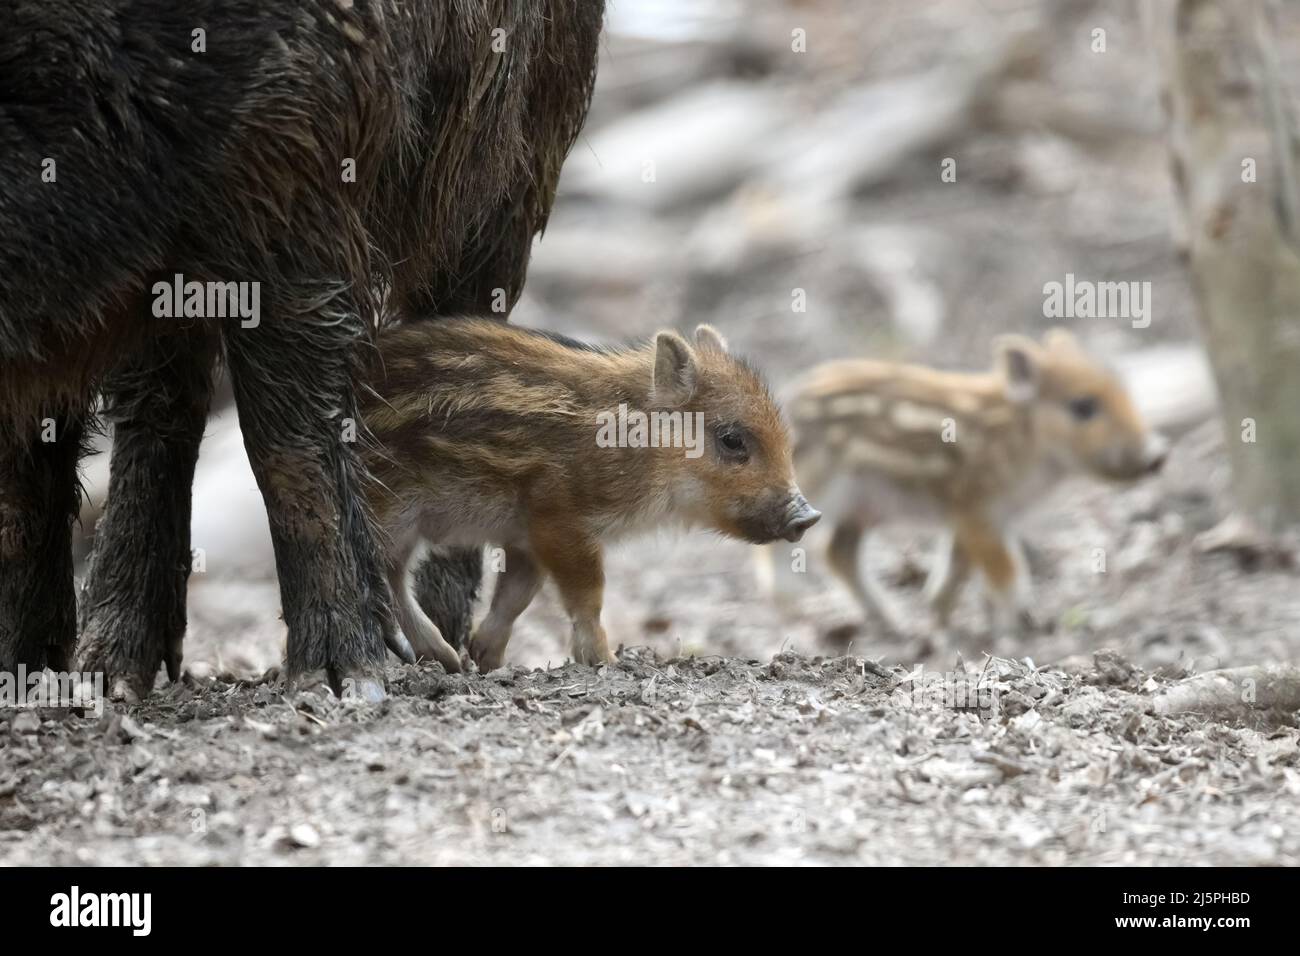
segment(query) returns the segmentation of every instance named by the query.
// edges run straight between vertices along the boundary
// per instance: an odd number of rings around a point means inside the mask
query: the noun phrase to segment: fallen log
[[[1280,720],[1300,709],[1300,666],[1289,664],[1266,664],[1211,671],[1188,678],[1163,690],[1153,698],[1150,712],[1158,715],[1199,714],[1230,722],[1255,724],[1266,718]]]

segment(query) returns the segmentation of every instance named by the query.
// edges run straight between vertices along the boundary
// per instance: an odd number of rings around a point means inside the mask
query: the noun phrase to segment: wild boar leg
[[[953,611],[963,589],[969,578],[971,568],[970,563],[955,534],[946,530],[937,542],[933,561],[924,590],[924,598],[934,613],[937,626],[945,629],[948,625]]]
[[[470,642],[469,650],[480,671],[488,671],[501,666],[515,620],[528,607],[540,588],[543,580],[541,570],[527,551],[516,548],[505,548],[505,568],[498,577],[488,614],[479,626]]]
[[[103,388],[104,416],[114,425],[109,494],[105,512],[98,525],[93,556],[82,594],[80,669],[104,672],[115,697],[141,698],[151,691],[160,663],[165,663],[169,680],[179,680],[186,619],[186,587],[191,568],[191,492],[195,468],[208,411],[217,343],[214,333],[197,330],[157,336],[136,356],[106,377]]]
[[[867,617],[868,622],[878,627],[889,637],[901,635],[903,629],[897,613],[890,605],[879,584],[860,568],[859,556],[866,529],[856,521],[846,520],[839,523],[834,529],[828,549],[828,558],[832,569],[849,590]]]
[[[85,423],[81,412],[59,411],[22,423],[0,421],[0,670],[12,673],[20,663],[32,669],[48,666],[68,671],[76,641],[76,608],[73,578],[71,527],[77,513],[79,497],[76,469]]]
[[[616,659],[609,649],[605,632],[600,622],[604,583],[603,561],[598,543],[575,533],[561,522],[553,524],[535,519],[532,531],[532,551],[540,565],[555,582],[572,623],[571,652],[576,662],[593,666],[616,663]]]
[[[318,296],[300,295],[298,307],[290,310],[273,300],[255,328],[231,322],[223,330],[244,443],[267,509],[276,560],[284,619],[288,628],[286,671],[291,682],[322,668],[334,690],[376,701],[384,696],[383,658],[393,623],[373,519],[363,502],[364,469],[353,438],[359,420],[351,367],[364,329],[357,309],[327,291]]]

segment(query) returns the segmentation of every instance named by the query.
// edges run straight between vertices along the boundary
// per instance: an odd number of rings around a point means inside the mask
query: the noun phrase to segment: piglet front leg
[[[616,659],[609,649],[604,629],[600,622],[604,583],[603,561],[599,545],[594,539],[560,521],[535,520],[532,535],[532,550],[539,564],[554,579],[573,626],[571,652],[575,662],[592,666],[615,663]]]

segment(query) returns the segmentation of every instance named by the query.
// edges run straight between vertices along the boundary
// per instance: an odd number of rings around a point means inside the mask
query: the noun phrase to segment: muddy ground
[[[390,699],[377,706],[335,700],[323,687],[286,691],[275,673],[285,642],[262,513],[228,411],[215,417],[195,491],[195,542],[206,558],[192,582],[185,682],[95,718],[60,712],[0,711],[0,864],[625,863],[1300,864],[1300,751],[1294,714],[1256,715],[1244,722],[1150,713],[1160,689],[1205,669],[1300,660],[1300,578],[1293,552],[1205,551],[1199,538],[1233,510],[1222,436],[1214,421],[1184,422],[1164,473],[1129,489],[1073,479],[1039,504],[1022,526],[1036,578],[1035,629],[1020,639],[986,637],[976,588],[963,599],[950,634],[933,632],[919,602],[930,531],[891,528],[867,558],[911,621],[911,638],[893,642],[860,627],[854,606],[827,576],[813,535],[806,568],[771,602],[756,587],[751,549],[702,534],[630,541],[610,553],[606,622],[621,663],[599,671],[565,663],[565,621],[549,589],[521,619],[503,671],[485,676],[390,664]],[[620,2],[606,46],[595,105],[515,319],[603,339],[710,321],[782,384],[811,362],[839,354],[880,354],[967,368],[984,366],[993,334],[1043,331],[1042,283],[1065,275],[1152,282],[1157,306],[1149,328],[1096,319],[1071,328],[1108,356],[1196,342],[1191,290],[1169,233],[1169,181],[1152,69],[1137,21],[1115,4],[882,0],[864,25],[856,1],[750,2],[741,18],[732,4]],[[835,147],[835,132],[877,106],[919,96],[911,122],[1024,16],[1039,53],[979,81],[991,91],[937,133],[886,125],[898,154],[813,205],[802,201],[828,178],[783,182],[791,157],[758,148],[774,140],[800,151]],[[631,180],[605,179],[639,117],[669,200],[642,184],[638,147]],[[702,88],[721,142],[675,166],[688,145],[672,138]],[[824,172],[859,164],[881,137],[847,138]],[[791,23],[808,26],[808,54],[790,57]],[[89,508],[102,502],[102,459],[91,463]],[[958,183],[937,181],[943,157],[958,158]],[[1096,23],[1109,30],[1105,57],[1088,48]],[[791,312],[792,289],[807,291],[807,311]],[[1284,34],[1300,38],[1300,16],[1287,16]],[[936,88],[928,71],[953,69]]]

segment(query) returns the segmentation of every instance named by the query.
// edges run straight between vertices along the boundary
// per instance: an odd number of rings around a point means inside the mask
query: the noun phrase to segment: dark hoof
[[[348,700],[357,700],[374,704],[379,703],[386,699],[387,694],[382,682],[372,679],[345,679],[341,699]]]
[[[379,703],[386,699],[385,683],[382,675],[367,671],[345,672],[330,667],[326,673],[329,685],[336,696],[342,700],[363,701],[369,703]]]
[[[147,698],[152,691],[160,662],[156,660],[151,664],[119,660],[100,642],[92,638],[86,642],[77,659],[76,669],[83,673],[103,675],[103,684],[110,699],[135,704]]]
[[[181,642],[177,641],[164,655],[164,663],[169,681],[175,684],[181,680],[183,655]]]
[[[108,696],[110,700],[130,704],[139,704],[145,695],[140,693],[138,686],[133,682],[125,678],[119,678],[114,680]]]

